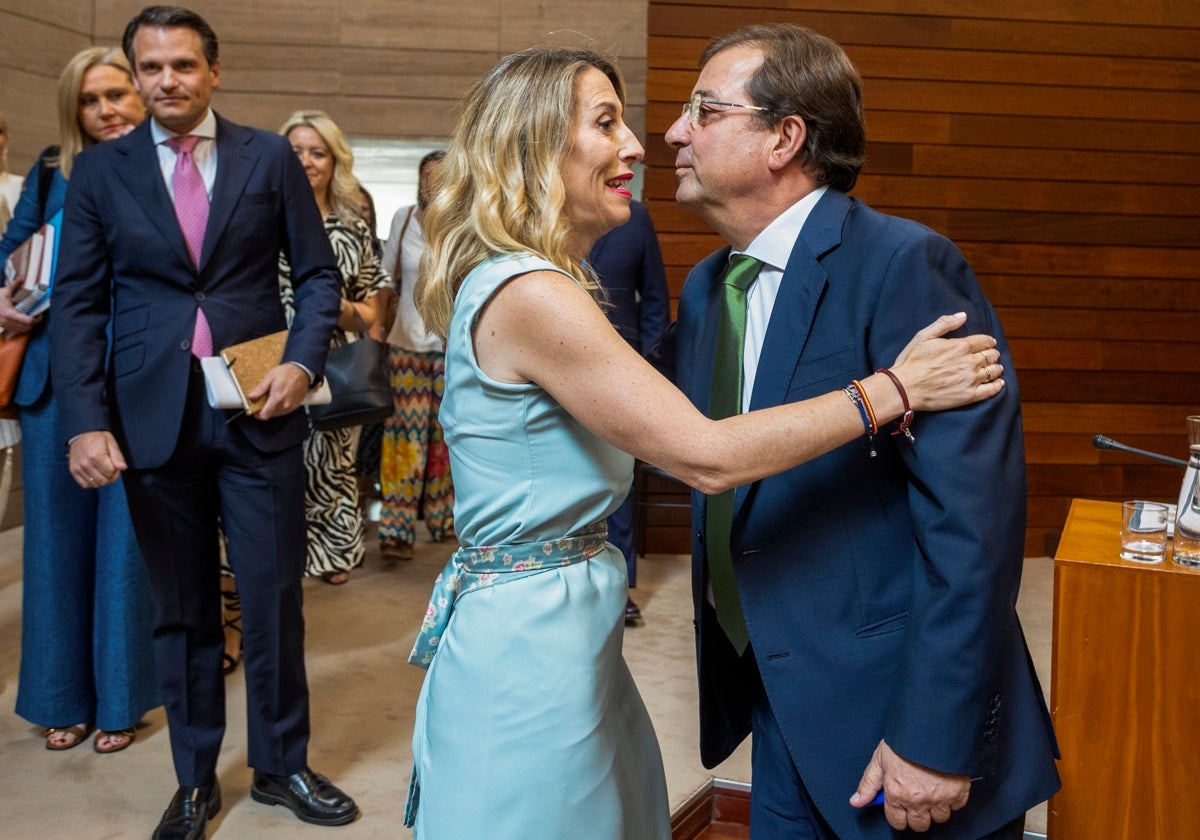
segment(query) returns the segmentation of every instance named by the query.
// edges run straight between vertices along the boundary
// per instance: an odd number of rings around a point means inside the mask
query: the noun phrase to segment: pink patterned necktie
[[[165,142],[176,152],[176,163],[172,179],[174,209],[190,255],[194,263],[198,268],[209,214],[209,200],[203,179],[193,157],[193,151],[200,138],[190,135],[172,137]],[[211,331],[202,309],[198,307],[191,346],[192,354],[199,358],[213,355]]]

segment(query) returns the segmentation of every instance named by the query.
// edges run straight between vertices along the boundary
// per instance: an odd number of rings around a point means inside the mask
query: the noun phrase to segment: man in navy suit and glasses
[[[665,139],[676,151],[677,201],[699,213],[730,244],[694,268],[681,293],[677,328],[676,381],[702,411],[729,402],[722,394],[740,392],[742,412],[802,400],[886,366],[920,326],[947,312],[967,313],[962,332],[995,335],[1008,386],[998,398],[950,411],[918,416],[902,428],[883,429],[788,472],[737,489],[731,503],[713,501],[693,490],[694,574],[703,762],[711,768],[751,733],[753,738],[751,834],[763,838],[890,838],[906,828],[937,838],[1021,838],[1025,812],[1058,789],[1055,739],[1015,610],[1022,566],[1026,500],[1020,407],[1012,360],[999,323],[965,259],[949,241],[917,223],[880,214],[850,196],[866,151],[860,77],[838,44],[797,25],[751,26],[717,39],[703,52],[699,80]],[[725,364],[713,375],[720,321],[740,318],[723,287],[731,250],[759,261],[745,293],[741,380],[725,390]],[[741,268],[729,284],[746,289]],[[873,424],[863,405],[864,431]]]
[[[157,615],[153,641],[179,787],[153,835],[158,840],[204,838],[207,822],[222,806],[216,768],[225,722],[217,520],[224,531],[244,610],[249,763],[254,769],[252,799],[286,806],[305,822],[338,826],[358,817],[355,802],[307,764],[309,721],[301,582],[305,560],[303,441],[309,428],[300,401],[321,376],[340,301],[340,276],[306,177],[285,138],[232,124],[210,110],[211,94],[221,83],[216,34],[200,16],[186,9],[152,5],[130,20],[122,43],[151,119],[98,154],[81,154],[72,173],[67,197],[55,294],[54,373],[72,474],[83,487],[103,486],[124,472],[133,524],[150,573]],[[199,359],[225,347],[286,328],[277,282],[277,258],[282,249],[292,267],[297,310],[282,359],[250,397],[266,396],[265,405],[253,416],[208,407]]]

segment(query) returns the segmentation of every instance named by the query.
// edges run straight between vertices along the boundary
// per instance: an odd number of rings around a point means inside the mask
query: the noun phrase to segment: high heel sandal
[[[46,750],[62,751],[74,748],[83,742],[93,730],[92,724],[86,723],[67,727],[48,727],[44,733]]]
[[[222,654],[223,664],[223,674],[228,675],[237,669],[242,657],[242,615],[239,595],[236,589],[235,578],[223,576],[221,593],[223,613],[224,650]],[[236,633],[236,646],[231,645],[232,637]]]
[[[134,726],[122,730],[110,731],[97,731],[93,744],[94,752],[101,754],[112,754],[128,748],[136,738],[136,730]],[[108,741],[103,746],[102,741]]]

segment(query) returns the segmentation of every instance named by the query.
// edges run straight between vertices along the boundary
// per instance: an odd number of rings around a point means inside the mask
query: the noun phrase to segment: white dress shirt
[[[212,199],[217,167],[217,154],[216,137],[217,125],[214,113],[210,108],[199,125],[187,134],[200,137],[191,155],[200,173],[210,200]],[[161,172],[163,176],[169,197],[174,201],[173,188],[173,178],[177,155],[166,141],[179,135],[164,128],[157,121],[152,120],[150,130],[156,149]]]
[[[735,251],[730,254],[742,253],[759,260],[764,264],[747,291],[747,315],[743,356],[743,387],[741,413],[748,411],[754,387],[758,365],[767,330],[782,281],[783,275],[799,234],[811,211],[825,191],[824,186],[808,194],[771,222],[750,244],[744,252]],[[705,589],[708,604],[716,606],[710,581]]]
[[[398,295],[396,317],[387,339],[390,345],[414,352],[444,352],[444,342],[439,336],[429,331],[415,305],[413,293],[422,255],[428,249],[425,235],[414,205],[400,208],[393,217],[388,238],[383,249],[382,261],[384,269],[392,273]]]
[[[822,187],[808,194],[770,223],[750,244],[743,253],[764,262],[759,274],[747,291],[747,318],[743,362],[743,384],[742,413],[748,410],[753,392],[757,369],[766,333],[785,270],[799,234],[811,211],[827,189]]]

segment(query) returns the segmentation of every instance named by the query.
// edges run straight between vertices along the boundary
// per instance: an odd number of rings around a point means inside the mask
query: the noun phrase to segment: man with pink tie
[[[225,722],[217,521],[223,528],[242,599],[248,709],[248,760],[254,771],[252,799],[287,806],[304,822],[337,826],[358,817],[354,801],[308,765],[309,707],[305,667],[301,580],[305,561],[303,441],[309,428],[300,400],[321,375],[340,300],[340,277],[307,180],[285,138],[229,123],[208,107],[221,78],[216,36],[201,16],[183,8],[155,6],[144,9],[128,24],[122,45],[134,68],[134,82],[152,117],[128,135],[79,156],[68,190],[59,274],[56,280],[53,367],[73,476],[83,486],[102,486],[123,473],[135,530],[149,570],[157,614],[154,645],[179,787],[153,836],[158,840],[204,838],[207,820],[222,807],[216,768]],[[296,315],[282,360],[250,396],[266,395],[265,406],[254,416],[208,407],[199,359],[225,347],[285,328],[277,283],[277,259],[282,249],[293,269]]]

